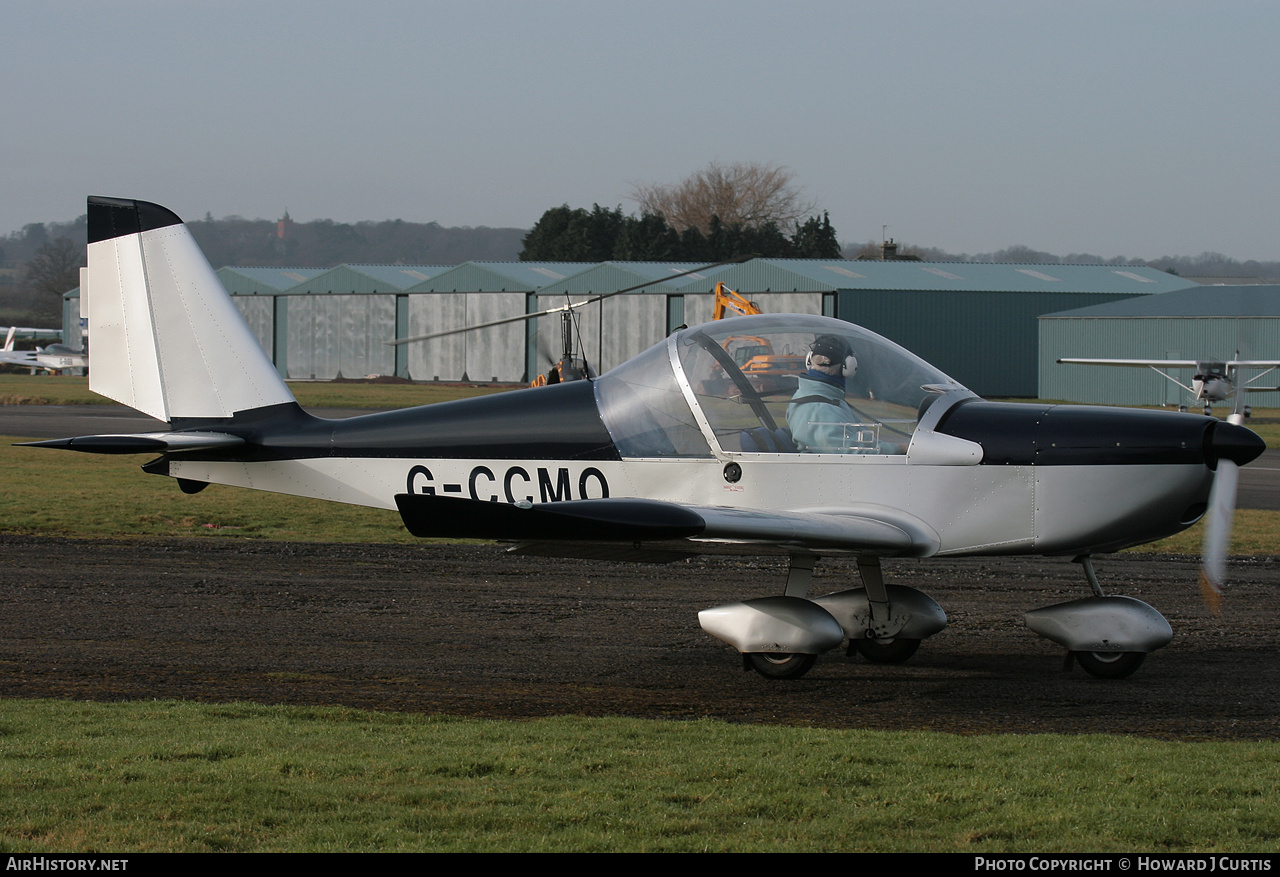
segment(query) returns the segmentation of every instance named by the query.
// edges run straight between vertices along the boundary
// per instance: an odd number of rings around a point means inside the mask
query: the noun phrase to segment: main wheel
[[[811,654],[789,653],[749,653],[744,656],[751,668],[764,677],[774,679],[796,679],[808,672],[816,661],[816,656]]]
[[[1145,653],[1139,652],[1073,652],[1074,656],[1084,670],[1094,677],[1113,679],[1126,678],[1135,672],[1145,660]]]
[[[858,652],[870,662],[880,664],[892,664],[905,662],[914,655],[922,640],[901,638],[881,639],[855,639],[854,644]]]

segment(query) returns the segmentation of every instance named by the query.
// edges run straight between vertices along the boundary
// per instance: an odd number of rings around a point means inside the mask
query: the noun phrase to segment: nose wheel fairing
[[[1137,599],[1124,596],[1094,596],[1028,611],[1024,616],[1025,622],[1032,631],[1074,653],[1095,653],[1103,655],[1119,653],[1149,653],[1165,646],[1172,640],[1173,633],[1168,621],[1153,607]]]

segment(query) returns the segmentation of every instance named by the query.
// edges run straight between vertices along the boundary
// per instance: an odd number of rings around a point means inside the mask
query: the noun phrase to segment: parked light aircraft
[[[515,552],[659,562],[710,552],[789,555],[790,571],[775,593],[703,610],[700,624],[743,654],[743,665],[772,678],[795,678],[808,670],[817,655],[844,643],[874,662],[903,661],[947,622],[942,608],[920,590],[884,583],[882,557],[1033,554],[1075,557],[1094,595],[1027,613],[1029,627],[1064,647],[1094,676],[1123,677],[1173,636],[1166,620],[1145,602],[1102,593],[1091,557],[1183,530],[1213,507],[1230,519],[1230,502],[1214,485],[1262,452],[1263,441],[1244,427],[1192,414],[1107,408],[987,402],[901,347],[851,323],[809,315],[750,315],[683,329],[599,378],[341,420],[318,419],[299,408],[179,218],[163,207],[143,201],[89,198],[89,279],[82,295],[98,360],[90,388],[170,424],[172,432],[79,437],[32,444],[100,453],[157,453],[143,471],[172,477],[188,493],[218,483],[398,510],[408,530],[421,537],[469,537],[511,541]],[[847,344],[846,381],[854,417],[837,446],[799,453],[785,424],[790,391],[753,385],[722,346],[732,336],[762,337],[778,355],[805,354],[822,335]],[[814,561],[830,554],[855,557],[863,586],[808,600]],[[1209,546],[1220,557],[1226,541]]]
[[[1237,409],[1247,417],[1251,413],[1239,394],[1246,391],[1274,391],[1280,388],[1273,386],[1254,386],[1253,384],[1280,366],[1280,360],[1242,360],[1236,359],[1224,361],[1204,360],[1150,360],[1130,359],[1058,358],[1057,363],[1151,368],[1163,377],[1187,391],[1195,400],[1201,402],[1206,416],[1211,415],[1212,404],[1226,401],[1235,395],[1238,400]],[[1194,369],[1190,387],[1167,372],[1171,369]],[[1240,372],[1262,369],[1262,372],[1240,385]],[[1180,410],[1186,410],[1186,406],[1180,406]]]
[[[33,373],[37,369],[49,371],[58,371],[66,369],[87,367],[88,358],[85,352],[60,343],[51,344],[45,347],[37,347],[34,351],[14,350],[14,344],[17,328],[10,326],[3,349],[0,352],[0,363],[17,365],[31,368]]]

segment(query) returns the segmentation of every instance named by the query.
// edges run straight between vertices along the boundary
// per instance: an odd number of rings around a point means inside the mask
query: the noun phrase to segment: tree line
[[[763,257],[841,259],[841,247],[826,213],[796,224],[788,237],[775,221],[753,226],[740,223],[726,224],[716,214],[710,217],[705,231],[693,225],[677,232],[662,215],[647,213],[639,216],[623,214],[621,207],[610,209],[595,204],[590,211],[565,205],[547,210],[524,238],[519,257],[523,261],[597,262],[608,261],[660,261],[715,262],[747,254]]]

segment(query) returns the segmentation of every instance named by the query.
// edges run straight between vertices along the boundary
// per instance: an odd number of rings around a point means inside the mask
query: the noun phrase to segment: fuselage
[[[1190,526],[1201,516],[1213,478],[1210,437],[1218,422],[1198,415],[1119,409],[992,403],[961,393],[939,398],[918,422],[907,454],[810,454],[730,450],[712,441],[705,456],[628,456],[613,439],[600,413],[593,382],[580,382],[340,420],[316,419],[298,409],[263,411],[217,429],[246,437],[250,450],[172,455],[151,469],[190,481],[220,483],[394,510],[396,494],[424,494],[503,503],[535,503],[604,498],[648,498],[703,506],[848,514],[871,513],[926,533],[927,554],[1074,554],[1110,550],[1159,538]],[[213,423],[175,423],[176,428],[208,429]]]

